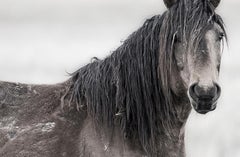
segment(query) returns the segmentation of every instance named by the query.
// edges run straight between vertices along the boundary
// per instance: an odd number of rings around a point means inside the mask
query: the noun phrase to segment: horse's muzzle
[[[219,98],[221,93],[221,89],[219,85],[215,83],[212,87],[208,88],[207,90],[201,87],[200,87],[197,83],[190,86],[189,90],[189,94],[191,102],[193,107],[197,112],[201,114],[205,114],[216,109],[217,101]]]

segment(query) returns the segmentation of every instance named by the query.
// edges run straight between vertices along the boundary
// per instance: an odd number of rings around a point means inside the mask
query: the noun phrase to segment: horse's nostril
[[[220,97],[221,93],[221,87],[217,84],[215,84],[215,85],[217,89],[217,93],[215,98],[216,100]]]
[[[196,89],[197,84],[192,84],[194,85],[191,85],[189,89],[189,93],[191,97],[194,101],[198,101],[198,97],[195,92],[195,87]]]

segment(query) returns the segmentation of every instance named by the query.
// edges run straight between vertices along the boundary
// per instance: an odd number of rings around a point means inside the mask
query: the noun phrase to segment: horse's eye
[[[220,42],[224,37],[225,36],[224,33],[220,33],[218,39]]]

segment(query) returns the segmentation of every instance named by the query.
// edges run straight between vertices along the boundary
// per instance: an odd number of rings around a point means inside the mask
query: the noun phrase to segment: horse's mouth
[[[217,101],[213,102],[209,102],[203,101],[196,102],[193,100],[191,100],[191,103],[195,111],[200,114],[207,114],[207,113],[215,110],[217,106]]]

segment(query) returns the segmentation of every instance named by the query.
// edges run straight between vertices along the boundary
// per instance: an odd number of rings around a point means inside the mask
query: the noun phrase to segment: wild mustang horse
[[[155,16],[145,22],[142,27],[128,37],[123,44],[110,55],[103,60],[96,59],[72,74],[70,79],[63,83],[52,85],[32,85],[4,82],[0,82],[0,157],[6,157],[185,157],[184,136],[186,122],[192,107],[200,114],[205,114],[215,109],[221,90],[217,82],[218,80],[223,41],[226,35],[221,17],[214,12],[221,0],[163,0],[168,10],[161,15]]]

